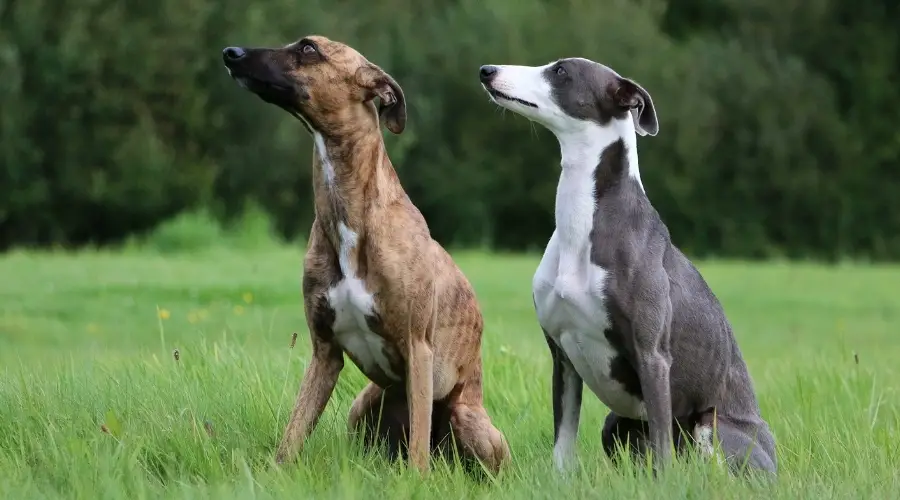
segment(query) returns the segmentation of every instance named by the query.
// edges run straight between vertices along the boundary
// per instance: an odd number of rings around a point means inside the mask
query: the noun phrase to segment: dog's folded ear
[[[649,135],[654,136],[658,133],[659,125],[652,99],[647,91],[634,81],[626,78],[620,78],[614,94],[615,103],[619,106],[628,109],[632,116],[637,134],[644,136]]]
[[[401,134],[405,128],[407,117],[405,98],[402,90],[398,83],[388,74],[376,65],[370,63],[356,70],[356,81],[366,92],[365,100],[370,100],[378,97],[380,101],[378,108],[380,118],[384,120],[386,126],[393,134]]]

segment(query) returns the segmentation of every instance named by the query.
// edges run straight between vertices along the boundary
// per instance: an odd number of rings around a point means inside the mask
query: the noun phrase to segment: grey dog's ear
[[[644,136],[648,135],[653,136],[657,135],[659,129],[658,120],[652,99],[648,92],[642,87],[634,81],[626,78],[620,78],[618,87],[615,91],[615,101],[618,106],[628,109],[632,116],[637,134]]]
[[[401,134],[405,128],[407,118],[407,114],[405,98],[402,90],[398,83],[388,74],[376,65],[370,63],[358,69],[355,76],[357,82],[366,92],[366,101],[377,97],[381,100],[378,107],[379,117],[384,120],[386,126],[393,134]]]

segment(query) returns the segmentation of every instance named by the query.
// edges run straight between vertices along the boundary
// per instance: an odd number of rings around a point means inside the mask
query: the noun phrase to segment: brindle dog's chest
[[[328,301],[335,314],[335,319],[332,328],[336,341],[359,369],[371,380],[382,387],[403,381],[405,372],[402,359],[396,348],[388,343],[381,334],[381,323],[377,315],[373,295],[366,290],[364,282],[354,277],[346,277],[328,290]]]

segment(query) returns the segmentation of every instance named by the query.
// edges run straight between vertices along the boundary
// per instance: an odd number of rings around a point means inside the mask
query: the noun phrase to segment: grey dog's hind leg
[[[714,433],[731,471],[736,474],[743,472],[760,471],[776,474],[777,468],[775,453],[774,439],[766,426],[741,425],[727,418],[718,416],[714,432],[713,427],[713,411],[672,422],[675,449],[680,455],[690,446],[696,446],[699,452],[708,456],[713,452],[712,440]],[[623,447],[633,459],[641,459],[650,448],[648,422],[623,417],[610,412],[606,418],[602,432],[602,443],[604,450],[614,463],[618,462],[617,446]]]
[[[603,448],[607,455],[616,463],[618,459],[617,447],[621,445],[633,458],[642,457],[649,447],[649,428],[647,422],[622,417],[611,412],[606,417],[602,431],[601,440]]]
[[[617,446],[621,446],[634,458],[642,458],[650,447],[649,426],[648,422],[622,417],[611,412],[606,417],[601,437],[602,445],[606,453],[615,463],[618,459],[617,452]],[[673,434],[675,451],[680,454],[685,450],[687,445],[692,442],[690,432],[694,427],[697,418],[673,421]]]
[[[715,433],[730,469],[735,473],[758,471],[769,473],[773,475],[777,474],[777,462],[774,438],[765,424],[759,425],[742,425],[725,417],[719,416],[716,420]]]

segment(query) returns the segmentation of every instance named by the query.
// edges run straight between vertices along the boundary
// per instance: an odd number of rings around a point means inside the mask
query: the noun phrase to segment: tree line
[[[640,82],[652,94],[660,119],[660,135],[639,139],[643,183],[678,245],[695,256],[888,260],[900,258],[900,184],[895,173],[900,147],[896,110],[900,108],[900,4],[886,0],[805,0],[788,9],[778,0],[461,0],[309,1],[164,0],[148,3],[101,0],[0,0],[0,249],[24,246],[115,244],[183,211],[206,207],[227,223],[252,202],[263,206],[284,238],[305,238],[313,215],[310,180],[311,141],[298,121],[239,89],[221,66],[221,48],[230,45],[281,45],[313,32],[348,43],[391,73],[404,89],[409,107],[408,129],[400,136],[385,135],[389,150],[405,188],[426,217],[434,236],[449,247],[484,246],[507,250],[541,249],[551,234],[559,159],[557,145],[551,134],[489,103],[476,77],[480,64],[543,64],[560,57],[579,56],[597,60]]]

